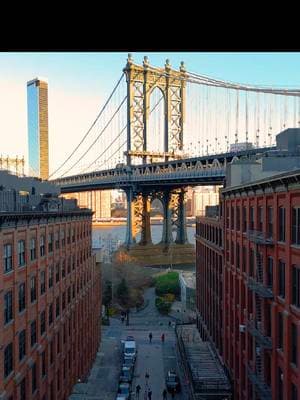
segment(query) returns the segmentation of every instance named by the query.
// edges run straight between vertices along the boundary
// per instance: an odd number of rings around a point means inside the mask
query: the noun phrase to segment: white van
[[[131,357],[135,359],[136,359],[136,354],[137,352],[136,345],[135,341],[125,341],[124,344],[124,357]]]

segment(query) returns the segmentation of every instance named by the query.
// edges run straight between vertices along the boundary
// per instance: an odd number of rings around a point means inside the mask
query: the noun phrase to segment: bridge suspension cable
[[[119,86],[125,75],[123,72],[122,74],[118,81],[107,100],[101,109],[96,118],[92,124],[79,143],[67,158],[49,177],[50,178],[54,175],[68,162],[78,149],[85,140],[103,113],[107,107],[113,96]]]

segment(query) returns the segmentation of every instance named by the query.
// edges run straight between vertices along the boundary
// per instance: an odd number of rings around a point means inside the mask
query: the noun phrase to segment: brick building
[[[300,129],[289,129],[277,135],[277,150],[264,154],[261,159],[250,159],[235,161],[228,168],[226,176],[226,186],[222,191],[221,207],[223,220],[215,221],[211,218],[199,218],[197,222],[197,287],[198,325],[201,334],[213,341],[217,352],[221,357],[232,379],[234,387],[234,399],[295,400],[300,398],[300,340],[300,158],[299,147]],[[214,298],[214,285],[216,269],[216,254],[220,255],[220,250],[223,255],[223,266],[218,271],[218,279],[222,286],[221,313],[215,317]],[[222,316],[222,323],[218,325],[223,339],[223,343],[220,350],[215,332],[219,317]],[[223,231],[223,247],[216,242],[216,229],[219,223]]]
[[[40,202],[30,208],[30,196],[28,192],[26,205],[20,211],[20,204],[16,203],[16,210],[0,212],[0,257],[2,264],[0,271],[0,345],[0,398],[12,400],[45,399],[65,400],[71,392],[72,386],[80,379],[84,379],[91,367],[98,348],[100,337],[100,271],[96,269],[95,258],[91,253],[91,227],[92,211],[78,208],[75,201],[60,199],[52,195],[40,197]],[[5,192],[11,192],[15,189],[7,187],[0,190],[0,197]],[[33,189],[36,181],[32,180],[31,185]],[[38,197],[35,191],[34,200]]]
[[[222,305],[222,291],[223,255],[223,242],[222,238],[223,232],[222,220],[219,215],[219,210],[214,207],[214,214],[209,217],[197,217],[196,220],[196,273],[197,295],[196,299],[197,303],[197,325],[202,339],[211,343],[216,350],[217,354],[222,355],[222,316],[223,312]]]

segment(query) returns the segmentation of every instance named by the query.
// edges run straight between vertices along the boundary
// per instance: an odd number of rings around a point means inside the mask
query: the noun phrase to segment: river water
[[[99,247],[101,241],[101,248],[104,243],[108,243],[110,238],[113,241],[119,241],[119,243],[123,243],[125,241],[126,229],[126,225],[120,225],[116,226],[93,226],[93,236],[92,234],[93,241],[93,248]],[[151,225],[151,230],[152,242],[155,244],[160,242],[161,240],[163,225]],[[189,243],[195,244],[195,227],[187,226],[187,234]],[[140,233],[137,237],[137,242],[140,238]],[[175,240],[175,232],[173,232],[173,236]]]

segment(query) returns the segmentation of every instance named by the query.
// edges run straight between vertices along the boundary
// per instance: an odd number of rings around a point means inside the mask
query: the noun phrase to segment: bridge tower
[[[186,74],[184,63],[182,62],[179,70],[172,69],[169,60],[166,60],[165,68],[155,68],[149,65],[148,57],[144,57],[143,65],[134,64],[130,53],[127,60],[127,64],[123,71],[126,75],[127,87],[127,149],[126,153],[128,165],[142,159],[145,163],[152,157],[166,159],[179,157],[183,147],[183,129],[185,118]],[[159,152],[154,153],[149,151],[147,143],[147,137],[149,126],[150,100],[151,93],[155,88],[159,88],[163,94],[164,106],[164,148]]]
[[[131,56],[129,53],[126,66],[123,71],[126,75],[127,87],[127,149],[126,153],[127,161],[127,166],[138,163],[146,163],[155,160],[166,161],[182,157],[185,114],[186,82],[187,76],[184,64],[182,61],[179,70],[172,69],[168,59],[163,69],[152,67],[149,63],[148,57],[144,57],[143,65],[134,64]],[[129,186],[126,190],[128,207],[127,224],[127,230],[125,243],[128,248],[136,242],[135,238],[137,233],[141,230],[141,239],[140,244],[145,246],[151,244],[150,216],[150,209],[151,199],[159,192],[158,188],[150,190],[142,185],[138,187]],[[185,222],[185,199],[183,190],[173,192],[169,190],[162,190],[160,196],[164,210],[164,219],[162,245],[167,248],[173,241],[172,234],[172,224],[176,226],[177,233],[175,242],[184,245],[187,241]],[[147,141],[149,133],[150,99],[151,93],[158,87],[162,93],[164,104],[163,139],[163,148],[156,152],[150,151]]]

